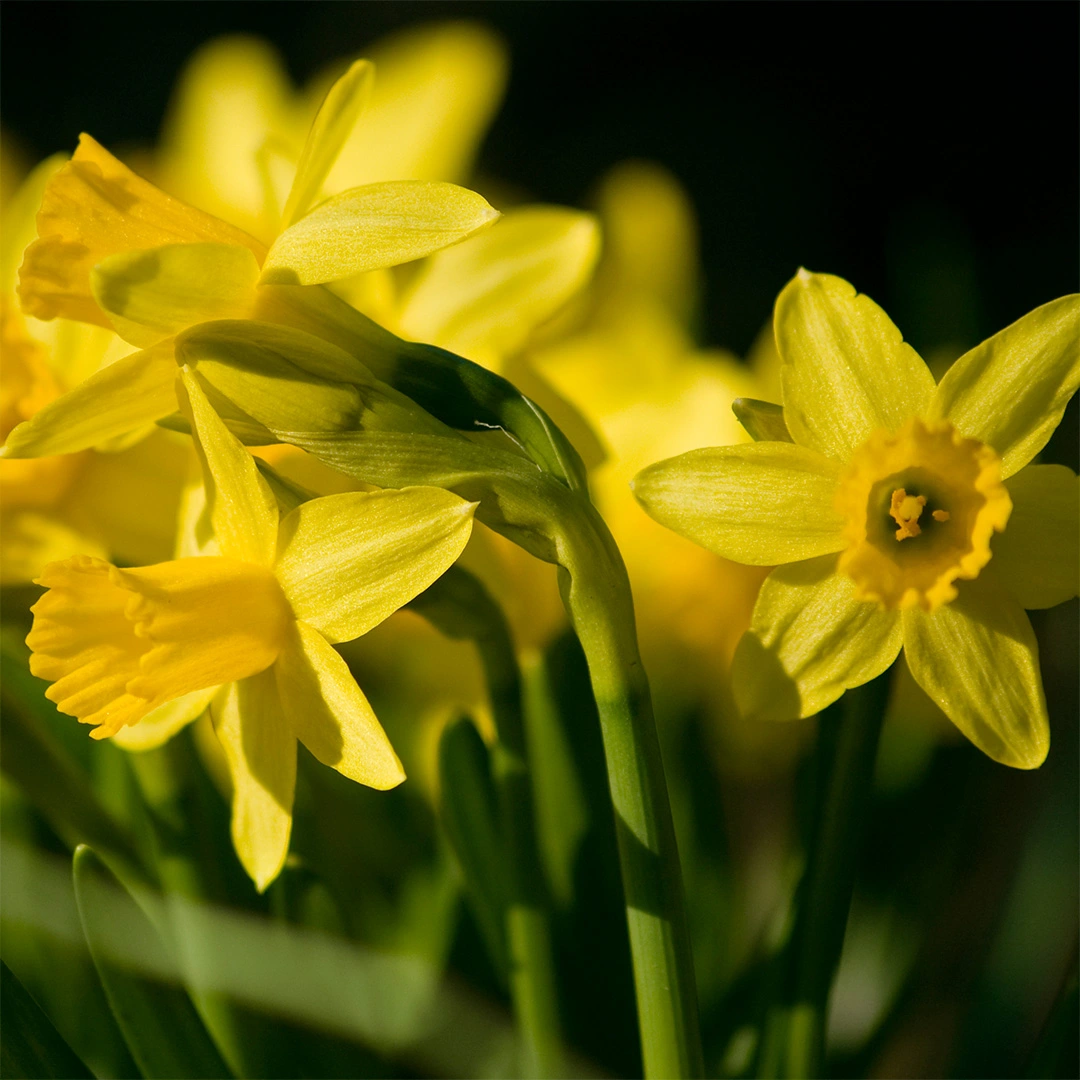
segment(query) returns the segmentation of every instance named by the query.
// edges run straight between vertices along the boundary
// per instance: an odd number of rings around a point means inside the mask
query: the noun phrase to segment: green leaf
[[[232,1075],[202,1023],[185,990],[162,981],[175,973],[176,967],[150,919],[89,846],[79,846],[73,860],[74,886],[84,935],[115,1016],[138,1066],[148,1080],[194,1077],[219,1078]],[[142,974],[116,963],[113,943],[119,933],[127,937],[127,949],[138,953]]]
[[[135,865],[137,861],[133,839],[126,830],[99,801],[86,776],[49,732],[50,723],[73,724],[71,718],[61,716],[44,695],[45,684],[29,673],[25,648],[5,635],[0,641],[0,657],[3,665],[2,718],[0,725],[0,757],[5,775],[12,779],[61,837],[74,847],[79,842],[91,843]]]
[[[94,1075],[68,1045],[49,1019],[5,964],[0,963],[0,1013],[3,1017],[3,1038],[0,1042],[0,1077],[15,1077],[56,1078],[60,1080],[80,1080]]]
[[[736,398],[732,405],[732,410],[741,425],[755,441],[777,441],[794,442],[784,419],[783,407],[774,403],[748,398]]]
[[[468,718],[459,718],[444,729],[439,745],[440,813],[445,830],[462,872],[475,915],[494,965],[503,979],[507,978],[507,946],[505,932],[505,911],[508,887],[505,877],[506,863],[500,833],[496,794],[492,777],[488,749],[473,723]]]

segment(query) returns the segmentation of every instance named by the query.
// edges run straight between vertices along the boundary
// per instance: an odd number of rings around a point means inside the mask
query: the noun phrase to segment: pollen
[[[161,705],[193,691],[232,682],[258,673],[273,664],[286,640],[293,614],[277,581],[267,568],[224,557],[188,558],[137,569],[119,569],[100,559],[81,556],[48,565],[37,583],[49,589],[33,607],[34,623],[26,642],[32,650],[31,673],[54,684],[45,693],[65,713],[94,726],[94,738],[110,737]]]
[[[963,436],[948,422],[927,423],[915,417],[898,431],[878,430],[855,452],[837,487],[836,508],[845,518],[844,533],[847,544],[839,559],[839,570],[853,579],[857,596],[891,610],[919,607],[930,612],[957,597],[956,580],[974,579],[990,560],[992,535],[1005,529],[1013,504],[1001,480],[1001,461],[991,447]]]
[[[921,535],[922,530],[918,524],[918,520],[927,501],[925,496],[909,496],[904,488],[898,488],[892,492],[889,514],[895,521],[899,527],[895,534],[897,541]]]

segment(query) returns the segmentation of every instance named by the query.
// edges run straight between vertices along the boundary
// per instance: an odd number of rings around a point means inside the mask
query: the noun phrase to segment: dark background
[[[841,274],[882,303],[918,349],[949,343],[967,347],[1041,303],[1076,289],[1078,276],[1077,5],[1068,3],[981,4],[431,3],[46,3],[10,0],[3,5],[2,110],[4,125],[35,156],[73,147],[81,129],[114,146],[154,139],[177,72],[196,46],[219,33],[248,31],[273,40],[299,82],[336,56],[357,52],[385,33],[423,20],[476,17],[503,34],[512,52],[509,94],[481,152],[480,169],[525,188],[540,199],[586,206],[595,180],[614,162],[633,155],[662,161],[687,185],[700,216],[707,284],[701,333],[705,341],[744,353],[771,310],[773,298],[798,265]]]

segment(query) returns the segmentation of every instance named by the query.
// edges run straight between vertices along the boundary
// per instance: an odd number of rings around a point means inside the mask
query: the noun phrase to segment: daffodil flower
[[[0,462],[0,584],[28,583],[46,563],[80,552],[115,556],[127,562],[148,562],[169,556],[173,549],[177,500],[188,471],[188,449],[180,438],[160,430],[142,428],[104,448],[108,452]],[[24,316],[15,300],[15,281],[23,250],[34,240],[34,219],[47,181],[65,162],[59,154],[36,166],[2,208],[0,231],[0,439],[62,395],[69,388],[133,349],[108,329],[63,319],[45,323]],[[140,443],[137,453],[125,447],[134,439]]]
[[[279,872],[288,849],[298,738],[320,761],[356,781],[378,789],[393,788],[405,778],[400,763],[368,703],[332,644],[363,635],[429,585],[453,563],[468,540],[475,505],[441,489],[417,488],[367,493],[350,492],[302,503],[280,520],[276,500],[252,458],[218,418],[195,371],[180,372],[186,408],[204,465],[209,513],[219,553],[125,570],[85,555],[48,565],[37,582],[49,589],[34,607],[34,624],[29,637],[32,673],[53,683],[46,694],[60,710],[94,726],[93,738],[115,737],[148,724],[146,737],[127,744],[145,747],[162,741],[209,707],[233,778],[232,834],[239,858],[261,891]]]
[[[779,565],[764,582],[749,629],[737,648],[733,673],[737,702],[749,717],[784,719],[810,715],[889,668],[902,648],[915,679],[969,739],[993,759],[1020,768],[1036,768],[1048,753],[1049,729],[1034,635],[1024,609],[1050,607],[1077,594],[1078,487],[1076,474],[1061,465],[1027,465],[1049,439],[1079,382],[1080,298],[1073,295],[1045,304],[961,357],[939,383],[882,310],[839,278],[800,271],[776,301],[775,332],[782,363],[783,417],[775,406],[756,409],[785,439],[694,451],[649,467],[636,478],[636,496],[656,520],[729,558],[754,565]]]
[[[359,60],[331,86],[313,121],[286,200],[282,228],[269,248],[233,225],[180,202],[131,171],[88,135],[82,136],[74,157],[47,180],[37,221],[38,239],[26,249],[17,289],[24,311],[41,320],[64,318],[107,327],[143,350],[122,359],[64,396],[55,413],[47,408],[34,427],[16,429],[6,448],[8,457],[43,456],[83,449],[111,436],[119,409],[121,432],[152,422],[172,411],[168,348],[175,335],[195,325],[225,319],[260,320],[333,334],[351,309],[322,289],[297,289],[416,259],[453,244],[490,224],[499,216],[482,197],[457,185],[433,181],[401,181],[362,185],[317,203],[324,183],[370,94],[371,64]],[[51,438],[75,413],[82,419],[79,438]],[[354,326],[346,343],[365,348],[365,330]]]

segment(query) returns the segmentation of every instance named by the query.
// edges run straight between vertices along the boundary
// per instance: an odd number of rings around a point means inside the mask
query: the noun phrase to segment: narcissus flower
[[[27,583],[47,564],[79,552],[115,556],[127,562],[148,562],[168,557],[173,549],[175,520],[180,491],[187,474],[189,448],[173,433],[143,428],[124,441],[105,446],[102,453],[89,452],[44,459],[0,462],[0,584]],[[26,246],[34,240],[34,220],[44,187],[64,161],[58,154],[34,168],[0,213],[0,440],[87,376],[133,349],[105,328],[59,319],[47,324],[24,316],[15,300],[16,272]],[[124,448],[137,439],[138,451]]]
[[[800,271],[776,301],[775,332],[782,363],[783,407],[744,404],[747,425],[763,442],[696,451],[650,466],[636,478],[636,495],[652,517],[720,554],[752,565],[780,565],[766,580],[735,658],[735,692],[742,711],[755,717],[784,719],[811,715],[890,666],[902,647],[915,680],[970,739],[993,759],[1021,768],[1036,768],[1047,756],[1049,733],[1034,635],[1024,609],[1052,607],[1078,593],[1078,486],[1076,474],[1061,465],[1027,465],[1045,445],[1080,382],[1080,297],[1069,296],[1042,306],[961,357],[938,384],[883,311],[839,278]]]
[[[423,590],[453,563],[469,539],[474,505],[442,489],[418,488],[369,493],[349,492],[303,503],[279,520],[279,506],[253,460],[215,413],[195,372],[181,371],[186,409],[202,457],[216,551],[133,570],[83,556],[48,565],[38,581],[49,589],[34,607],[34,624],[29,637],[32,673],[53,683],[46,694],[63,711],[92,726],[96,739],[131,731],[130,747],[158,744],[209,707],[233,778],[232,834],[240,860],[261,890],[278,874],[289,846],[297,738],[316,758],[354,780],[379,789],[393,788],[405,778],[400,763],[364,696],[332,644],[361,636]]]

